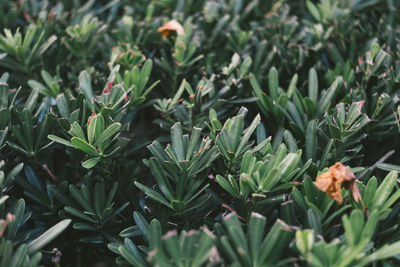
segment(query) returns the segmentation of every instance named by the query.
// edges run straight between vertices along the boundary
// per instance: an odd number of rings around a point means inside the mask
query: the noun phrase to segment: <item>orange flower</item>
[[[170,20],[161,27],[160,28],[159,27],[157,32],[162,34],[162,38],[164,38],[168,36],[172,31],[174,31],[179,35],[183,35],[184,33],[184,29],[183,27],[178,21],[174,20]]]
[[[331,166],[328,172],[323,173],[319,175],[314,183],[318,189],[328,194],[328,196],[336,200],[340,205],[343,200],[341,194],[341,185],[342,185],[349,190],[355,202],[359,202],[361,200],[361,196],[357,187],[355,184],[356,178],[349,168],[345,167],[342,163],[338,162]]]

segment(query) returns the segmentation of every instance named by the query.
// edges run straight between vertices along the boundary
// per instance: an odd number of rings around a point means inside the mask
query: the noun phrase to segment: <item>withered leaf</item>
[[[182,25],[177,21],[175,20],[171,20],[167,22],[166,22],[163,26],[158,28],[157,32],[162,34],[162,38],[164,38],[168,36],[172,31],[174,31],[179,35],[183,35],[184,33],[184,29]]]
[[[314,183],[318,189],[328,194],[328,196],[336,200],[340,205],[343,201],[341,194],[341,186],[349,190],[354,201],[358,203],[361,199],[360,193],[355,183],[356,179],[355,175],[351,171],[351,170],[338,161],[335,164],[331,166],[328,172],[323,173],[319,175]]]

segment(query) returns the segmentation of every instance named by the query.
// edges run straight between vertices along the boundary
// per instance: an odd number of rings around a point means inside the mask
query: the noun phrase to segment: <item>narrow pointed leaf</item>
[[[71,219],[66,219],[58,223],[49,229],[37,238],[30,242],[27,247],[28,251],[29,254],[33,254],[44,247],[53,240],[65,230],[71,222]]]

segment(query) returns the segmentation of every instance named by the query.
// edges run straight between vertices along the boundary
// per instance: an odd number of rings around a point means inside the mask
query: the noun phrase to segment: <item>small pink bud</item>
[[[15,215],[14,215],[10,213],[9,213],[6,215],[7,221],[11,222],[15,221]]]

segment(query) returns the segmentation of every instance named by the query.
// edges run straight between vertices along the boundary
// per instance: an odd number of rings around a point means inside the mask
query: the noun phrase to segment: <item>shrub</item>
[[[400,133],[400,77],[399,0],[349,1],[316,0],[292,1],[223,0],[179,1],[80,1],[10,0],[0,2],[0,217],[0,266],[379,266],[400,265],[400,191],[398,182]]]

